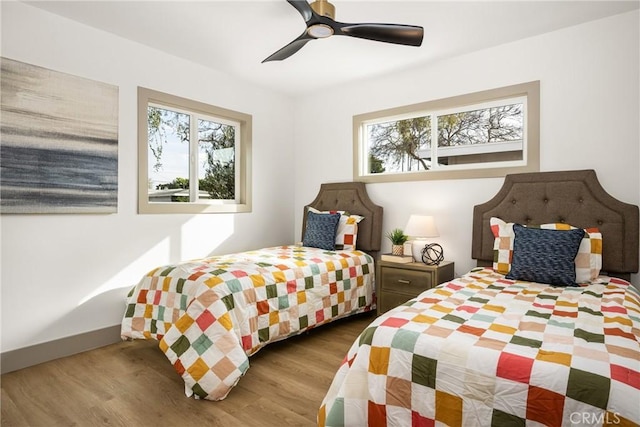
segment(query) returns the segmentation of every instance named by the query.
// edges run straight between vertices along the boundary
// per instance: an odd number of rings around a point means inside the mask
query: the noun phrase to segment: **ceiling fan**
[[[356,24],[342,23],[334,20],[335,16],[335,7],[326,0],[317,0],[310,4],[305,0],[287,0],[302,16],[306,24],[306,29],[300,36],[262,61],[263,62],[283,60],[296,53],[310,40],[325,38],[335,35],[342,35],[383,42],[413,46],[421,46],[424,30],[419,26],[396,24],[364,23]]]

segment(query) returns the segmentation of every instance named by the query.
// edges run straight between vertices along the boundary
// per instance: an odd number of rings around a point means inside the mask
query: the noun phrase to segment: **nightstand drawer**
[[[445,261],[438,265],[434,266],[427,265],[423,263],[406,263],[402,264],[386,261],[379,261],[377,267],[376,286],[376,290],[378,298],[378,315],[415,297],[425,291],[454,278],[454,263],[449,261]]]
[[[382,283],[382,289],[386,290],[409,293],[413,294],[433,287],[433,275],[422,271],[417,271],[385,267],[383,273],[384,279]]]

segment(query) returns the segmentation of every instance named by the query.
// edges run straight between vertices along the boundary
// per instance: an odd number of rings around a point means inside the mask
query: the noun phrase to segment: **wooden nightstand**
[[[377,296],[377,313],[381,314],[415,297],[425,290],[432,288],[442,283],[453,280],[454,276],[454,263],[449,261],[443,261],[439,266],[431,266],[421,263],[408,263],[404,264],[385,261],[378,261],[378,265],[376,279],[377,284],[376,288]]]

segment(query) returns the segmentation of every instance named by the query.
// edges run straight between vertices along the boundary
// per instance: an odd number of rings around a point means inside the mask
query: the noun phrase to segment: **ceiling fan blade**
[[[314,39],[314,38],[308,35],[306,31],[297,38],[262,61],[262,63],[270,61],[279,61],[287,58],[299,51],[307,42]]]
[[[367,23],[355,24],[338,22],[334,20],[335,12],[334,6],[326,0],[317,0],[311,4],[304,0],[287,0],[300,14],[305,21],[307,29],[300,36],[262,61],[262,63],[272,61],[279,61],[287,58],[299,51],[309,40],[322,39],[335,35],[342,35],[382,42],[413,46],[421,46],[424,35],[424,29],[419,26],[396,24],[387,24]]]
[[[309,4],[306,0],[287,0],[289,4],[291,4],[302,16],[306,23],[310,20],[314,13]]]
[[[395,24],[374,24],[370,23],[356,24],[346,24],[336,22],[337,26],[333,28],[337,35],[345,35],[365,39],[383,42],[405,45],[416,46],[421,46],[424,33],[423,27],[409,25]]]

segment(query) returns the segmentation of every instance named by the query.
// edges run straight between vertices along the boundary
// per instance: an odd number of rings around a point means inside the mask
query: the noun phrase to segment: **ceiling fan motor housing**
[[[328,17],[335,20],[335,9],[334,5],[325,0],[317,0],[309,4],[315,13],[319,15]]]

